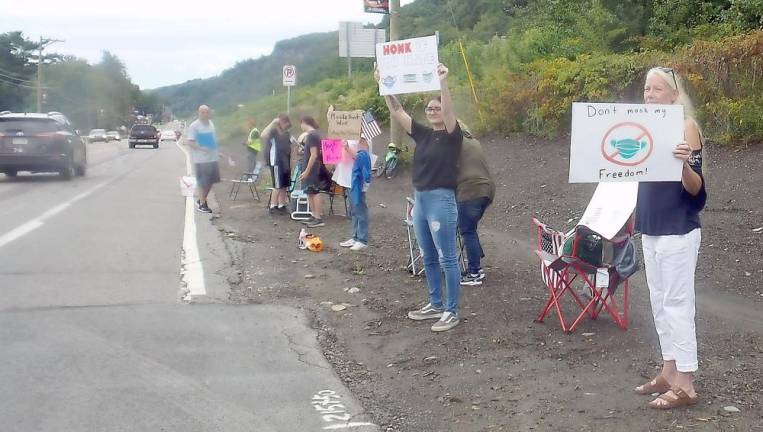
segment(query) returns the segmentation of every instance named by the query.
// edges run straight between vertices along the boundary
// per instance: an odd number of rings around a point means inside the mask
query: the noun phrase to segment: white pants
[[[695,271],[701,236],[700,228],[683,235],[652,236],[642,235],[642,241],[646,274],[650,295],[651,307],[664,361],[675,361],[678,372],[695,372],[698,367],[696,334],[695,329]]]

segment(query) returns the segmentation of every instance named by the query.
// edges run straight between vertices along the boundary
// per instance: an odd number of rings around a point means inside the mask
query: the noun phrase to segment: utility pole
[[[44,63],[43,51],[46,47],[54,43],[59,42],[64,42],[63,40],[49,39],[44,39],[41,35],[40,39],[38,55],[37,82],[37,112],[42,112],[43,88],[42,84],[43,80],[43,61]]]
[[[400,38],[399,24],[400,16],[400,0],[391,0],[389,3],[390,8],[389,12],[390,14],[389,25],[390,41],[397,40]],[[390,121],[390,142],[400,145],[402,144],[402,128],[394,121]]]

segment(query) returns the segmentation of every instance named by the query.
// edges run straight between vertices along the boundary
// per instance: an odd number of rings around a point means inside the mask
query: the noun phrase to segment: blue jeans
[[[368,245],[368,229],[369,222],[368,209],[366,201],[366,194],[362,192],[360,202],[356,203],[352,202],[351,210],[353,234],[353,240]]]
[[[444,309],[457,315],[458,310],[460,283],[460,273],[458,265],[457,232],[458,211],[455,196],[455,191],[451,189],[435,189],[426,191],[415,191],[415,203],[413,211],[413,223],[417,241],[422,253],[431,304],[437,308],[443,308],[441,271],[444,272],[447,292],[447,303]]]
[[[472,274],[477,274],[481,267],[481,259],[484,255],[477,230],[479,222],[483,216],[485,211],[490,204],[488,197],[483,197],[458,203],[458,222],[459,228],[463,241],[467,257],[468,265],[467,271]]]

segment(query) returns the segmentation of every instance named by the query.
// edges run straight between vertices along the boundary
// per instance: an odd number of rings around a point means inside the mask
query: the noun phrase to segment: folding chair
[[[253,198],[261,202],[259,192],[256,185],[256,182],[258,178],[258,174],[250,172],[245,172],[240,175],[238,179],[231,180],[232,185],[229,194],[229,200],[236,200],[239,191],[242,184],[246,184],[248,187]]]
[[[413,275],[418,276],[424,271],[423,258],[415,236],[413,225],[413,210],[415,203],[414,198],[406,197],[406,212],[403,221],[406,228],[408,249],[408,258],[406,266],[407,271]],[[459,230],[457,233],[457,239],[459,251],[459,264],[462,275],[467,269],[466,257],[465,257],[463,240]]]
[[[292,172],[291,180],[287,192],[290,202],[292,208],[291,217],[294,220],[306,220],[311,219],[312,215],[307,195],[302,188],[301,182],[298,180],[301,173],[301,165],[297,164]]]
[[[332,181],[331,188],[327,191],[321,192],[329,195],[329,215],[335,214],[333,207],[334,201],[337,196],[343,198],[345,212],[344,216],[349,218],[348,199],[347,189],[337,183]]]

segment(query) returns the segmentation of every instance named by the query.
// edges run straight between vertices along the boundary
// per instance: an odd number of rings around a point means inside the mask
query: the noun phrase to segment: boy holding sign
[[[370,185],[371,179],[371,161],[369,153],[369,144],[365,137],[361,136],[356,151],[349,146],[348,141],[344,141],[344,148],[354,159],[351,178],[351,188],[350,195],[352,207],[352,216],[353,238],[339,244],[343,247],[348,247],[353,251],[358,251],[367,248],[368,242],[368,208],[366,200],[366,193]]]

